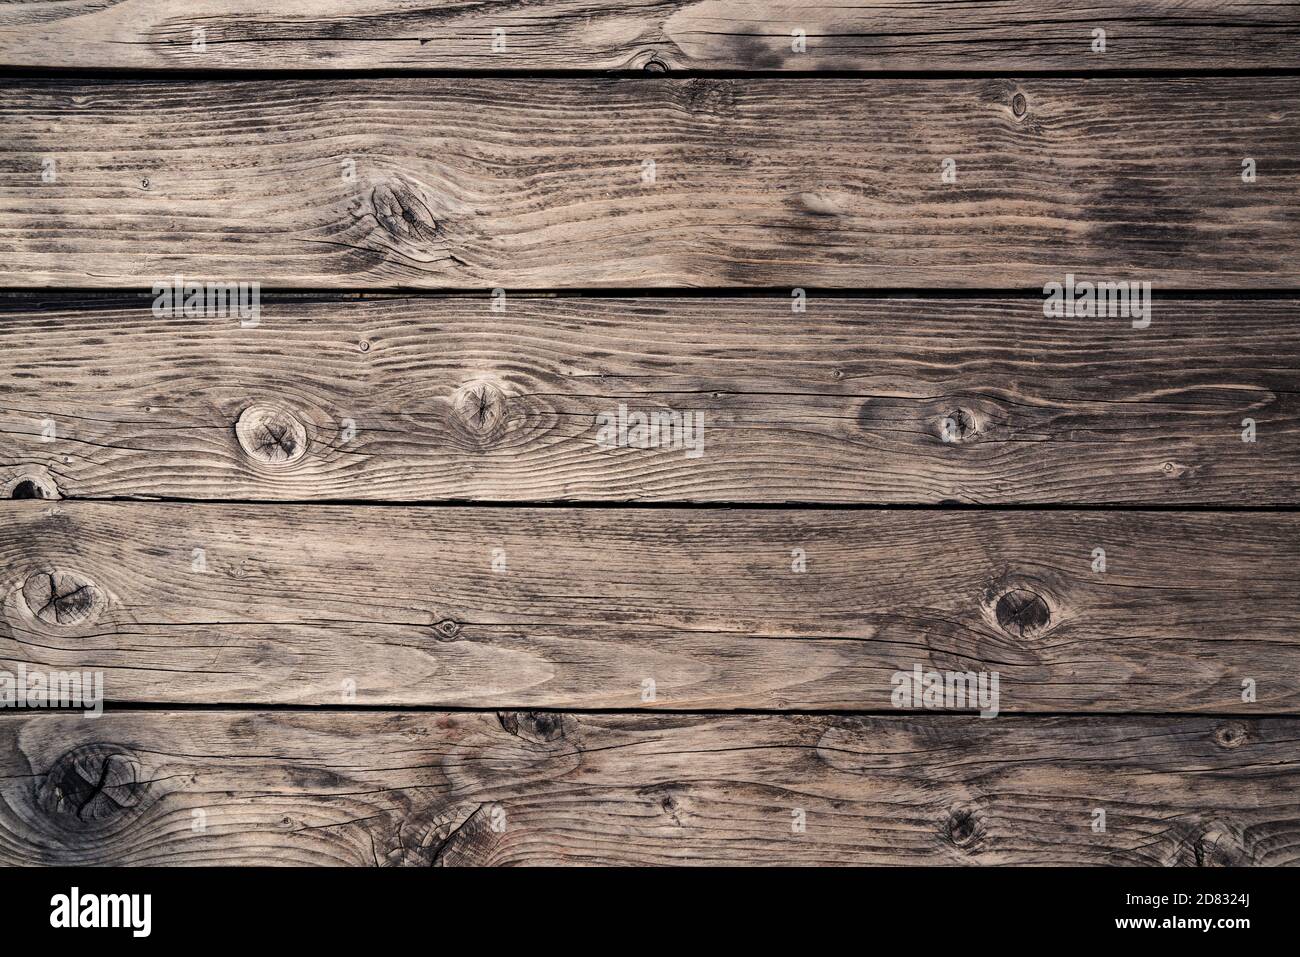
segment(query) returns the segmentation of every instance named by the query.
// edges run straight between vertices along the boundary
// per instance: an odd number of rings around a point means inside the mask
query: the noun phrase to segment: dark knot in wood
[[[453,408],[458,419],[471,434],[481,437],[487,437],[495,434],[504,422],[506,401],[503,393],[498,387],[488,381],[478,381],[466,385],[459,389],[453,399]]]
[[[1246,725],[1241,722],[1233,721],[1220,726],[1214,732],[1214,738],[1217,744],[1226,749],[1234,749],[1243,745],[1250,739],[1249,731]]]
[[[549,742],[565,738],[565,733],[562,715],[544,712],[498,712],[497,717],[502,728],[511,734],[538,743]]]
[[[955,442],[964,441],[978,433],[978,427],[974,414],[965,408],[956,408],[948,413],[940,423],[941,438],[947,442]]]
[[[11,499],[24,500],[58,499],[61,497],[53,480],[42,469],[42,474],[35,474],[30,471],[25,471],[15,477],[3,487],[3,494]]]
[[[32,574],[25,580],[22,591],[26,604],[36,618],[49,624],[72,625],[92,620],[98,615],[104,604],[103,596],[91,581],[75,573],[63,571],[43,571]]]
[[[411,187],[400,181],[392,184],[381,184],[375,187],[372,193],[372,203],[378,223],[392,236],[403,241],[418,244],[433,242],[438,238],[439,226],[428,206]]]
[[[461,631],[461,627],[460,623],[452,619],[444,619],[434,625],[434,631],[437,638],[442,641],[455,641],[460,635]]]
[[[997,601],[995,608],[996,617],[1000,626],[1009,633],[1022,637],[1032,637],[1041,633],[1046,629],[1050,621],[1050,610],[1046,602],[1039,594],[1023,589],[1014,589],[1002,595]]]
[[[15,484],[11,493],[11,499],[43,499],[47,497],[44,489],[35,480],[29,479],[23,479]]]
[[[942,836],[945,841],[958,849],[967,850],[974,848],[982,838],[982,830],[979,821],[974,812],[967,809],[959,808],[952,810],[942,827]]]
[[[1023,118],[1027,113],[1028,108],[1026,98],[1022,93],[1017,93],[1013,96],[1012,103],[1012,111],[1014,116],[1018,119]]]
[[[670,71],[669,65],[656,54],[651,54],[643,66],[643,71],[651,73],[666,73]]]
[[[137,813],[148,790],[135,757],[126,749],[110,744],[95,743],[77,747],[62,754],[38,783],[37,790],[37,805],[50,817],[70,826],[85,826],[104,822],[128,813]]]
[[[1212,823],[1199,833],[1194,835],[1189,846],[1193,865],[1197,867],[1234,867],[1247,866],[1252,863],[1250,855],[1230,829],[1217,823]]]
[[[45,498],[44,490],[37,485],[33,480],[26,479],[19,482],[15,485],[11,494],[11,499],[41,499]]]
[[[307,443],[306,429],[298,419],[286,410],[266,404],[253,404],[242,411],[235,427],[236,436],[242,449],[249,458],[259,463],[272,466],[283,466],[295,462],[305,454]]]

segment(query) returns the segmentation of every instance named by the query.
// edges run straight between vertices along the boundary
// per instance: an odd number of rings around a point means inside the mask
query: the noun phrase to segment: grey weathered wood
[[[40,306],[0,316],[0,353],[12,375],[0,382],[0,495],[28,482],[49,495],[284,500],[609,500],[872,503],[876,502],[1300,504],[1300,330],[1296,300],[1156,301],[1149,329],[1136,330],[1124,319],[1044,319],[1039,300],[810,299],[804,314],[792,314],[790,297],[704,300],[510,297],[499,314],[486,294],[467,298],[263,303],[259,326],[245,329],[235,320],[156,319],[146,307]],[[691,459],[680,449],[601,448],[597,416],[630,410],[704,413],[704,453]],[[267,462],[248,437],[251,418],[265,408],[277,408],[300,442],[293,461]],[[1256,442],[1241,440],[1246,419],[1256,422]]]
[[[604,286],[1040,287],[1071,272],[1114,281],[1150,280],[1158,287],[1294,287],[1300,283],[1299,88],[1287,77],[1188,79],[529,79],[350,78],[196,82],[18,80],[0,94],[0,161],[0,285],[148,288],[178,272],[196,280],[249,280],[282,287],[562,288]],[[957,162],[956,183],[941,181],[946,157]],[[41,181],[45,159],[56,161],[57,182]],[[1246,158],[1256,160],[1257,181],[1241,181]]]
[[[897,671],[997,671],[1004,712],[1295,712],[1300,706],[1297,640],[1300,515],[1273,513],[466,508],[39,502],[0,502],[1,667],[43,670],[102,670],[109,702],[272,703],[653,709],[890,710]],[[1258,700],[1242,702],[1246,681],[1253,681]],[[1094,571],[1097,548],[1105,549],[1106,571]]]
[[[172,0],[119,0],[111,3],[59,0],[0,3],[0,64],[32,66],[221,69],[308,67],[375,69],[543,69],[914,70],[947,69],[988,71],[1045,68],[1078,70],[1279,67],[1300,65],[1300,10],[1293,1],[1129,0],[1105,4],[1035,0],[959,4],[919,0],[881,4],[862,1],[783,3],[760,0],[547,0],[522,4],[411,3],[394,0],[318,0],[290,5],[259,0],[209,0],[201,5]],[[1106,53],[1093,52],[1094,29],[1106,30]],[[793,33],[801,29],[806,37],[805,52],[795,52]],[[196,29],[204,30],[202,50],[195,49]],[[496,29],[504,30],[504,43],[493,43]]]
[[[621,715],[125,712],[90,720],[60,715],[0,715],[0,863],[9,864],[499,865],[504,864],[934,864],[1279,865],[1300,863],[1300,727],[1294,719],[1114,718],[979,719],[954,717],[634,716]],[[1106,810],[1106,832],[1092,831],[1096,809]],[[805,831],[794,832],[795,810],[804,811]]]

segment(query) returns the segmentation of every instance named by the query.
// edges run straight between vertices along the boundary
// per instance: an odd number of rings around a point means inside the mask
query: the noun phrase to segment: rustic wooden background
[[[35,0],[0,3],[0,669],[102,670],[107,712],[0,711],[0,863],[177,864],[1296,864],[1300,856],[1300,53],[1300,3],[1193,0],[771,3],[764,0],[549,0],[533,2]],[[913,668],[1000,672],[1001,716],[893,708],[891,674]],[[705,413],[705,454],[597,446],[595,419],[619,406]],[[1154,284],[1153,322],[1044,316],[1042,285],[1066,276]],[[150,288],[173,277],[262,283],[261,319],[156,318]]]

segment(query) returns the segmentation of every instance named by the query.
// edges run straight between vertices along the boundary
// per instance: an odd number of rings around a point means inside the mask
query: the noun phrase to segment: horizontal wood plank
[[[227,320],[156,318],[148,308],[77,304],[33,307],[0,315],[0,351],[12,373],[0,383],[0,495],[22,489],[43,495],[263,500],[695,501],[699,502],[1300,504],[1300,304],[1293,300],[1156,301],[1146,330],[1123,319],[1046,319],[1038,300],[812,299],[795,315],[788,297],[740,299],[637,299],[508,297],[499,313],[486,295],[468,298],[267,302],[255,329]],[[663,432],[659,448],[605,442],[602,432],[623,406],[630,414],[704,415],[698,456],[681,443],[697,433]],[[267,409],[301,444],[272,458],[239,423]]]
[[[0,3],[0,64],[84,68],[274,69],[279,68],[502,70],[720,69],[727,70],[954,70],[1063,69],[1078,70],[1279,67],[1300,65],[1300,10],[1293,1],[1125,0],[1104,5],[1038,0],[955,4],[928,0],[776,3],[771,0],[558,0],[508,4],[424,4],[386,0],[318,0],[290,5],[259,0],[206,0],[202,5],[154,0],[117,0],[112,3],[60,0]],[[1095,49],[1097,29],[1105,30],[1105,50]]]
[[[639,716],[530,713],[445,714],[125,712],[90,720],[54,714],[0,716],[0,864],[239,865],[768,864],[1283,865],[1300,863],[1300,725],[1293,719],[1050,718],[1044,719]],[[1104,833],[1092,830],[1098,809],[1106,811]]]
[[[1271,513],[446,508],[70,503],[0,502],[1,663],[11,671],[100,670],[109,702],[657,709],[891,710],[899,671],[998,672],[1000,712],[1295,712],[1300,706],[1295,569],[1300,558],[1300,515]]]
[[[349,78],[202,82],[25,80],[9,84],[0,98],[0,283],[7,286],[148,288],[179,273],[199,281],[243,280],[283,287],[531,288],[689,286],[1040,288],[1070,272],[1108,281],[1149,281],[1162,288],[1296,287],[1300,279],[1300,87],[1286,77],[1188,79],[536,79]],[[956,181],[944,182],[944,159],[955,161]],[[1254,160],[1256,179],[1243,182],[1244,161]]]

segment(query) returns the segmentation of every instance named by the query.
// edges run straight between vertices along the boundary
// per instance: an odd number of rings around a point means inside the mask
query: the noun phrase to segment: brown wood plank
[[[1300,304],[1295,300],[1157,300],[1146,330],[1123,319],[1045,319],[1038,300],[810,299],[804,314],[792,314],[790,298],[704,299],[509,298],[499,314],[484,297],[266,302],[255,329],[233,320],[157,319],[148,308],[79,303],[0,315],[0,351],[12,374],[0,384],[0,495],[25,487],[51,496],[287,500],[633,500],[714,502],[1300,504]],[[604,447],[597,439],[620,405],[630,412],[703,414],[703,444],[694,458],[683,448]],[[303,437],[292,453],[271,458],[236,425],[267,408]],[[1255,442],[1242,441],[1246,420],[1255,422]]]
[[[1185,79],[479,79],[399,78],[212,82],[28,80],[11,83],[0,97],[0,256],[2,285],[149,288],[179,272],[199,281],[246,280],[284,287],[568,288],[594,286],[1041,287],[1070,273],[1114,281],[1151,281],[1158,287],[1295,287],[1300,280],[1300,85],[1286,77]],[[1243,160],[1255,160],[1257,181],[1242,182]],[[941,178],[945,158],[956,161],[956,183]]]
[[[1035,0],[959,4],[921,0],[883,4],[858,0],[788,3],[754,0],[547,0],[525,3],[416,4],[394,0],[319,0],[291,5],[257,0],[208,0],[200,6],[184,2],[29,0],[0,4],[0,64],[29,66],[219,69],[292,68],[510,70],[514,69],[947,70],[1069,69],[1076,70],[1284,67],[1300,65],[1300,10],[1293,1],[1129,0],[1105,4]],[[1105,52],[1094,51],[1095,29],[1105,30]],[[800,52],[796,31],[805,34]]]
[[[0,502],[1,666],[45,671],[100,670],[108,702],[659,709],[890,710],[899,671],[998,672],[1000,712],[1295,712],[1300,706],[1295,569],[1300,558],[1300,515],[1275,513],[1015,511],[441,508],[28,502]],[[1242,701],[1249,680],[1257,700]]]
[[[9,864],[501,865],[506,864],[898,864],[1283,865],[1300,863],[1300,725],[1294,719],[1114,718],[979,719],[954,717],[629,716],[625,715],[126,712],[91,720],[53,714],[0,716],[0,863]],[[1106,811],[1104,833],[1093,832],[1096,810]],[[800,809],[806,829],[792,829]]]

